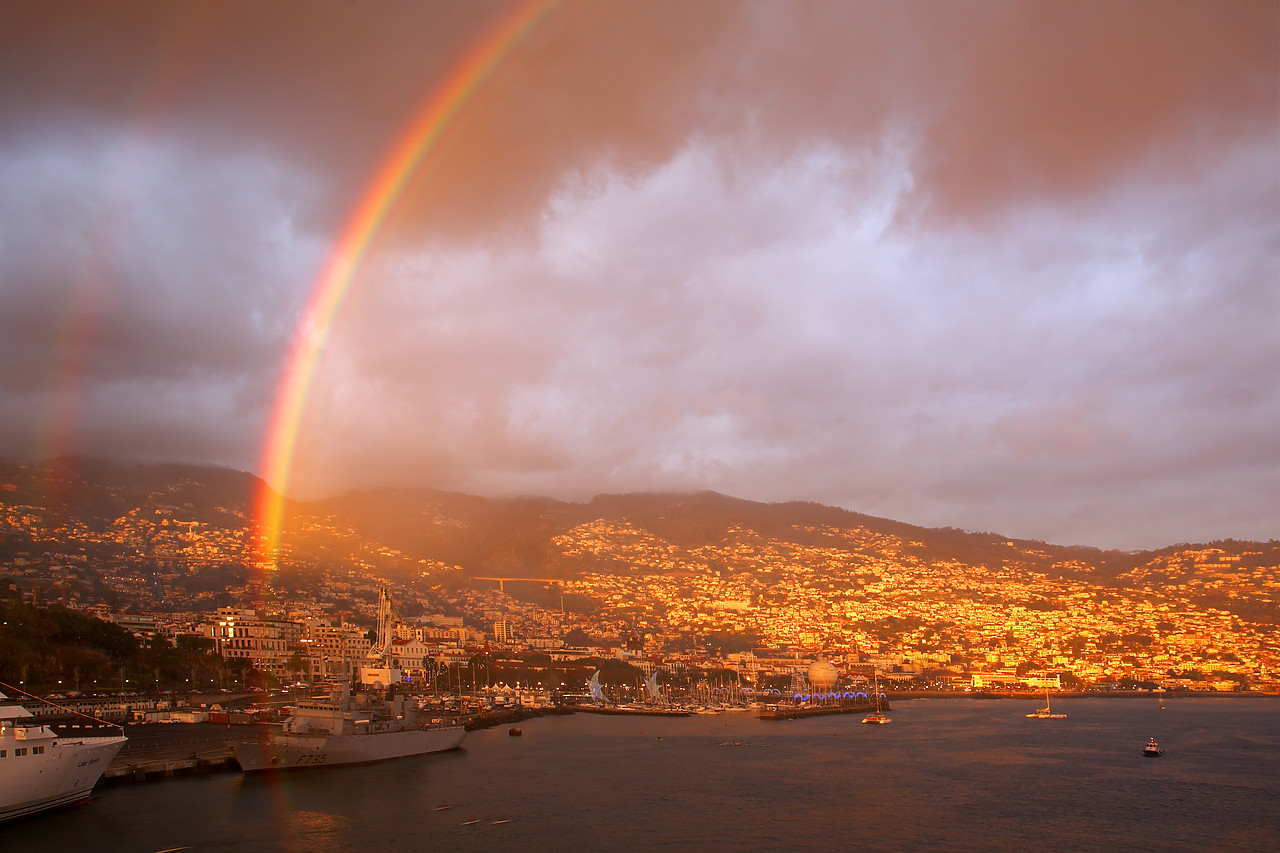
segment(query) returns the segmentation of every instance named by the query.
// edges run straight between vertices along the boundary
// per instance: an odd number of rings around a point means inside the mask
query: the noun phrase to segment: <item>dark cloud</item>
[[[321,247],[292,224],[293,207],[309,180],[281,163],[227,150],[211,159],[179,139],[140,140],[82,121],[67,137],[10,144],[0,165],[0,247],[5,269],[0,295],[0,394],[15,395],[29,413],[5,419],[0,434],[5,452],[22,456],[61,448],[39,437],[55,425],[32,423],[32,417],[71,418],[56,426],[66,440],[104,452],[149,455],[180,446],[184,457],[220,459],[229,447],[258,440],[249,421],[260,429],[273,395],[277,369],[301,316],[300,295],[321,257]],[[218,408],[192,439],[190,418],[216,401]],[[235,443],[214,438],[229,429],[239,436]],[[233,458],[251,461],[243,446]],[[73,396],[73,405],[55,402]]]
[[[1182,174],[1211,168],[1224,147],[1244,134],[1273,134],[1277,93],[1275,34],[1280,27],[1276,4],[1237,2],[1112,3],[1088,2],[1073,5],[1015,3],[989,5],[983,26],[963,45],[967,61],[954,63],[955,76],[932,124],[922,172],[922,192],[948,216],[970,216],[986,207],[1043,195],[1086,194],[1155,156]]]
[[[632,489],[714,488],[758,500],[813,499],[914,521],[1105,545],[1136,546],[1228,535],[1270,537],[1280,519],[1277,261],[1280,257],[1280,44],[1274,3],[1127,3],[843,4],[569,3],[559,7],[503,58],[424,163],[358,274],[317,370],[294,481],[305,492],[404,481],[489,493],[541,492],[569,498]],[[274,394],[326,255],[383,156],[507,4],[9,3],[0,15],[0,450],[19,457],[65,449],[256,466]]]

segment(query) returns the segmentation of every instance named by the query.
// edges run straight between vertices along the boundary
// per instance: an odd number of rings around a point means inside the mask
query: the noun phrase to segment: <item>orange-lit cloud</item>
[[[579,499],[604,490],[712,488],[755,499],[811,499],[912,521],[1122,547],[1231,535],[1269,537],[1280,523],[1280,337],[1275,272],[1280,262],[1280,12],[1274,3],[1129,3],[566,3],[517,45],[460,110],[371,241],[318,362],[292,472],[305,494],[395,481],[494,494],[534,492]],[[132,2],[101,9],[77,3],[10,4],[0,27],[0,456],[38,454],[56,425],[71,449],[257,467],[288,358],[333,245],[412,120],[513,4],[298,4]],[[80,298],[91,275],[99,298]]]

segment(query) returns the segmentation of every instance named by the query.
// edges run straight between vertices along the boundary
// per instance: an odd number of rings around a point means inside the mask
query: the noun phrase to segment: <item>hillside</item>
[[[999,534],[922,527],[806,502],[763,504],[713,493],[600,495],[585,504],[538,498],[490,499],[429,489],[359,491],[322,501],[291,503],[277,570],[300,585],[316,570],[360,572],[398,579],[493,576],[568,580],[587,574],[645,575],[690,573],[769,576],[799,570],[815,581],[844,582],[858,565],[933,567],[962,588],[970,571],[1009,572],[1023,582],[1071,579],[1115,590],[1178,587],[1188,599],[1268,624],[1280,623],[1276,604],[1280,543],[1224,542],[1173,545],[1153,552],[1119,552],[1009,539]],[[50,574],[90,595],[107,588],[159,596],[173,604],[198,590],[206,595],[262,576],[253,524],[255,503],[264,485],[253,475],[221,468],[183,465],[132,465],[82,458],[62,458],[28,466],[0,463],[0,578],[6,565],[47,564]]]

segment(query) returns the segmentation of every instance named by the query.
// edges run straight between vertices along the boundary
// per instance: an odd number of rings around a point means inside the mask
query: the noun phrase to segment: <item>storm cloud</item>
[[[1274,538],[1280,523],[1280,12],[1274,3],[707,3],[560,4],[504,56],[420,167],[359,270],[316,369],[290,488],[302,497],[385,483],[579,499],[601,492],[711,489],[758,500],[812,500],[918,523],[1128,549],[1225,537]],[[62,452],[215,462],[258,471],[275,397],[323,267],[362,192],[412,118],[509,5],[387,3],[7,4],[0,18],[0,454],[21,460]]]

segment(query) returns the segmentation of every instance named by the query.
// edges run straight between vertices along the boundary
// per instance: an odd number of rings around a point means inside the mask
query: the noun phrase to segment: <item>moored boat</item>
[[[863,718],[862,723],[866,724],[881,725],[891,722],[891,719],[882,713],[881,706],[881,696],[878,686],[878,673],[876,673],[873,690],[874,694],[875,707],[875,711]]]
[[[273,731],[265,741],[242,741],[233,744],[233,751],[244,772],[300,769],[363,763],[451,750],[460,746],[465,736],[465,728],[458,724],[420,719],[416,701],[402,694],[352,693],[344,686],[327,700],[300,703],[278,731]]]
[[[263,740],[243,741],[232,744],[233,753],[245,772],[302,769],[363,763],[451,750],[460,746],[467,732],[461,724],[425,717],[416,699],[401,692],[403,677],[392,656],[393,626],[398,618],[387,589],[380,590],[377,640],[360,671],[361,690],[354,693],[345,681],[333,688],[327,698],[299,703],[280,728]]]
[[[1043,719],[1065,719],[1068,715],[1052,712],[1049,690],[1046,687],[1046,707],[1024,715],[1028,718]]]
[[[32,722],[34,715],[22,705],[7,702],[8,697],[0,694],[0,822],[71,804],[87,799],[104,771],[128,739],[121,733],[104,736],[61,737],[52,727]]]

